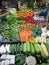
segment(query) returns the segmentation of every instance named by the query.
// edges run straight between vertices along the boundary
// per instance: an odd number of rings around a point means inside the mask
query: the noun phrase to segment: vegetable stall
[[[49,24],[47,21],[46,23],[44,17],[40,16],[36,16],[35,11],[31,9],[25,9],[18,11],[16,10],[16,12],[13,10],[15,10],[15,9],[11,9],[13,8],[9,9],[9,14],[5,17],[3,17],[2,21],[0,23],[0,59],[1,57],[0,61],[0,65],[5,65],[3,64],[7,65],[11,65],[9,64],[14,65],[49,65]],[[13,11],[14,11],[15,12],[14,14]]]

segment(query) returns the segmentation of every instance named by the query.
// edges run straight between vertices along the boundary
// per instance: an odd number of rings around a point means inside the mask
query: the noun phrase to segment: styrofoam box
[[[9,65],[10,61],[11,60],[5,60],[5,65]]]
[[[6,55],[5,54],[1,56],[1,59],[6,59]]]
[[[2,60],[1,65],[5,65],[5,62],[3,61]]]
[[[6,59],[10,59],[11,55],[6,55]]]
[[[11,55],[10,64],[15,64],[15,56],[13,55]]]

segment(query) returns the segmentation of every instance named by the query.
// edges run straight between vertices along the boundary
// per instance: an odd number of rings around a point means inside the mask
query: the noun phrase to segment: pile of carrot
[[[20,34],[20,38],[21,42],[26,42],[30,40],[32,36],[33,32],[32,31],[28,31],[24,30],[26,31],[21,31]]]
[[[18,16],[16,17],[21,18],[26,18],[26,14],[22,13],[20,13],[16,15]]]
[[[27,10],[26,13],[26,17],[33,17],[34,15],[34,11],[30,10]]]
[[[34,16],[34,12],[31,10],[27,10],[26,13],[19,13],[16,15],[18,18],[22,18],[33,17]]]

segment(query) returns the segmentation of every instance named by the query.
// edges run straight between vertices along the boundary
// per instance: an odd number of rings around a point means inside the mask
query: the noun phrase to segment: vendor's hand
[[[0,18],[1,18],[9,14],[8,10],[7,12],[1,15],[0,14]]]

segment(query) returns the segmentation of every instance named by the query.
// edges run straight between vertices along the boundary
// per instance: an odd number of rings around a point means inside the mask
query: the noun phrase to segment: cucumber
[[[42,53],[41,52],[37,44],[38,43],[34,43],[35,52],[38,54]]]
[[[31,53],[31,54],[35,54],[35,50],[33,44],[30,44],[31,51],[30,49]]]
[[[42,53],[42,49],[40,45],[41,44],[37,44],[40,51],[40,53]]]
[[[37,44],[41,52],[41,49],[42,51],[40,44]]]
[[[30,52],[30,43],[28,41],[26,44],[26,51],[29,52]]]
[[[20,43],[18,43],[17,46],[17,53],[21,52],[20,51]]]
[[[26,43],[24,43],[23,46],[23,52],[26,52]]]
[[[45,58],[45,56],[43,52],[40,44],[37,44],[40,50],[41,54],[42,57]]]
[[[21,43],[20,48],[20,52],[23,52],[23,43]]]
[[[17,45],[15,43],[15,53],[17,53]]]
[[[15,45],[13,43],[10,47],[10,53],[14,54],[15,52]]]
[[[49,44],[47,44],[49,43],[45,44],[48,52],[49,54]]]

